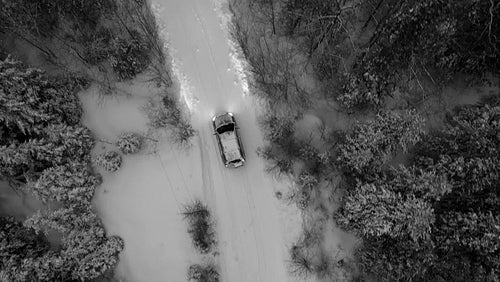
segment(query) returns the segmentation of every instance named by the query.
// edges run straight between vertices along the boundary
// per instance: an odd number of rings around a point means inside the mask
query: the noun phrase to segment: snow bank
[[[110,174],[102,171],[104,182],[97,191],[94,200],[95,205],[108,233],[122,237],[126,243],[116,270],[116,277],[123,281],[185,281],[187,267],[194,261],[195,253],[186,231],[187,227],[180,214],[182,205],[191,199],[201,185],[201,181],[196,175],[200,174],[197,151],[181,152],[174,150],[164,137],[157,143],[151,142],[152,148],[148,148],[137,154],[123,156],[122,169]],[[136,132],[144,134],[148,131],[146,117],[141,108],[147,102],[145,93],[153,94],[155,90],[143,86],[138,88],[137,83],[132,87],[136,88],[129,97],[123,96],[102,98],[97,93],[99,89],[95,86],[79,94],[84,108],[83,124],[91,128],[97,139],[114,142],[121,132]],[[99,141],[95,147],[96,152],[108,149],[117,149],[113,146]]]

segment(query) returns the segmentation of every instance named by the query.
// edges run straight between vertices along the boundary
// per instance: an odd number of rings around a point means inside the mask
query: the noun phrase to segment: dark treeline
[[[91,200],[101,180],[91,169],[90,153],[94,143],[90,130],[80,125],[81,106],[76,94],[76,90],[86,86],[86,80],[75,77],[49,77],[40,70],[26,67],[20,62],[8,58],[0,62],[0,179],[7,182],[20,193],[30,193],[45,203],[48,208],[37,212],[21,223],[3,214],[0,220],[0,277],[5,281],[84,281],[99,277],[112,270],[123,247],[123,241],[117,237],[106,237],[102,224],[91,207]],[[51,232],[55,232],[61,236],[60,244],[50,244],[47,237]]]
[[[91,151],[94,146],[94,139],[89,129],[81,124],[82,107],[76,93],[101,77],[113,76],[112,81],[130,80],[149,67],[157,70],[158,82],[170,85],[170,78],[165,71],[163,49],[157,36],[156,25],[145,1],[120,1],[110,0],[88,1],[1,1],[0,10],[0,180],[9,185],[20,194],[27,193],[35,196],[44,203],[44,208],[25,219],[15,219],[6,215],[0,216],[0,281],[87,281],[110,278],[124,244],[121,238],[107,235],[91,204],[94,194],[102,179],[94,170],[91,163]],[[42,63],[50,72],[30,67],[14,58],[15,54],[21,58],[26,50],[15,50],[20,40],[45,59]],[[88,71],[96,67],[101,73],[95,77]],[[135,148],[122,144],[129,154]],[[161,66],[153,63],[153,59],[159,60]],[[53,71],[55,65],[59,71]]]
[[[9,184],[20,196],[33,195],[43,203],[43,208],[25,218],[14,218],[6,214],[0,214],[0,281],[112,281],[114,268],[124,244],[122,238],[107,235],[91,203],[94,193],[101,183],[101,177],[95,170],[95,165],[111,172],[120,168],[121,156],[118,152],[110,151],[91,158],[91,151],[95,144],[91,131],[81,124],[82,108],[77,92],[87,88],[92,84],[99,86],[99,94],[119,94],[115,82],[131,80],[142,73],[161,90],[160,101],[150,101],[149,117],[153,128],[173,128],[178,142],[186,142],[195,133],[169,88],[173,84],[166,60],[165,52],[152,11],[145,0],[102,0],[92,1],[70,0],[2,0],[0,4],[0,182]],[[129,132],[118,136],[115,144],[124,155],[138,152],[143,144],[143,136]],[[210,268],[195,268],[192,275],[212,273]]]
[[[82,1],[75,0],[67,1],[50,1],[46,0],[30,1],[4,1],[0,9],[0,33],[9,39],[19,39],[26,42],[41,52],[49,62],[68,68],[68,56],[73,61],[88,68],[96,66],[102,71],[112,70],[117,80],[129,80],[145,70],[150,66],[160,68],[156,64],[151,65],[153,58],[164,64],[164,56],[162,47],[158,40],[156,26],[154,19],[145,1],[134,0],[118,1],[114,0]],[[163,81],[170,85],[170,76],[163,74]]]
[[[370,105],[381,106],[386,96],[391,96],[394,90],[413,91],[409,85],[419,91],[427,90],[426,83],[438,87],[448,84],[458,75],[466,75],[474,83],[482,83],[488,74],[499,75],[500,61],[498,54],[500,50],[500,4],[498,0],[486,1],[454,0],[405,0],[401,1],[389,0],[350,1],[344,0],[329,1],[323,0],[286,1],[263,1],[266,7],[280,7],[270,20],[284,23],[278,33],[298,40],[307,54],[311,57],[315,72],[318,78],[327,83],[328,89],[345,107],[356,107]]]
[[[284,103],[287,115],[280,114],[272,106],[261,122],[268,144],[258,152],[270,162],[269,171],[294,176],[298,188],[293,194],[298,205],[312,217],[324,208],[322,182],[338,179],[342,194],[340,209],[334,213],[335,223],[359,236],[362,240],[355,253],[353,264],[346,260],[342,264],[361,281],[499,281],[500,270],[500,98],[493,96],[477,104],[440,109],[447,112],[443,127],[429,133],[422,114],[425,98],[440,95],[442,88],[465,80],[468,86],[491,86],[500,74],[500,1],[496,0],[367,0],[263,0],[248,2],[247,7],[233,0],[232,10],[235,16],[233,33],[250,65],[258,95],[270,103]],[[361,112],[375,115],[344,130],[336,130],[321,136],[323,144],[316,146],[294,139],[295,112],[298,117],[312,104],[300,103],[283,95],[283,89],[301,89],[302,85],[297,78],[309,69],[318,82],[320,94],[304,91],[284,92],[305,97],[334,98],[338,103],[332,111],[356,114]],[[302,240],[291,248],[292,272],[305,276],[312,274],[337,279],[332,272],[338,272],[338,264],[330,262],[333,255],[320,252],[311,255],[310,245],[318,244],[317,230],[305,228]],[[283,62],[284,52],[290,55],[286,58],[308,57],[302,66]],[[402,162],[395,157],[404,156],[404,165],[393,165]],[[248,20],[260,28],[248,28]],[[245,15],[243,11],[250,11],[252,16]],[[328,212],[320,220],[331,216]]]
[[[357,181],[348,190],[336,221],[345,229],[353,231],[365,240],[357,255],[362,271],[366,274],[374,274],[385,281],[497,281],[500,271],[500,190],[500,98],[495,98],[478,105],[461,107],[449,114],[443,130],[422,136],[413,151],[414,155],[410,165],[403,167],[382,169],[389,159],[381,157],[389,144],[394,144],[403,139],[398,138],[393,141],[377,143],[383,146],[372,147],[370,139],[375,137],[374,133],[359,132],[361,125],[356,126],[355,133],[348,136],[348,142],[340,145],[342,158],[339,164]],[[363,165],[363,171],[352,172],[352,164]],[[381,131],[386,136],[392,128],[386,128]],[[358,162],[372,158],[377,162]]]

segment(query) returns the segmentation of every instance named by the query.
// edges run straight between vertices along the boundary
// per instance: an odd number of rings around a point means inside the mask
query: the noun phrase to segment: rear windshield
[[[217,129],[217,131],[220,135],[221,134],[228,131],[234,131],[234,124],[232,123],[228,124],[222,126]]]

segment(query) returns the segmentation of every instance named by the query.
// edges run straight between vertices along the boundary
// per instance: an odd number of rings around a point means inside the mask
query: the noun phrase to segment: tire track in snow
[[[199,142],[205,144],[205,150],[209,150],[210,154],[216,155],[212,158],[206,158],[206,152],[201,152],[204,155],[202,163],[205,174],[204,183],[209,180],[212,189],[208,198],[212,198],[214,204],[213,206],[219,213],[219,218],[226,216],[230,219],[226,221],[231,222],[231,228],[222,230],[220,225],[215,227],[220,231],[216,234],[222,238],[230,235],[232,239],[223,243],[231,247],[226,249],[234,253],[231,257],[241,269],[241,259],[240,255],[250,255],[250,254],[238,251],[238,247],[240,248],[246,246],[248,242],[241,240],[247,236],[244,231],[248,230],[253,236],[253,244],[255,247],[250,250],[259,250],[257,237],[254,228],[254,217],[248,195],[243,199],[247,203],[245,211],[247,216],[245,218],[250,220],[250,224],[243,229],[240,225],[246,221],[241,221],[234,216],[244,207],[239,203],[233,203],[238,197],[232,193],[238,189],[244,189],[247,194],[249,187],[248,177],[245,173],[245,181],[243,181],[244,187],[238,185],[234,187],[227,187],[227,183],[235,183],[231,179],[235,177],[223,167],[222,163],[219,159],[220,157],[217,153],[218,147],[216,139],[212,134],[208,134],[213,131],[209,125],[207,132],[202,127]],[[254,274],[260,277],[256,280],[252,277],[250,281],[266,281],[261,278],[261,263],[263,256],[260,250],[256,262],[258,266],[259,271]],[[213,179],[214,173],[219,173],[222,184],[219,183],[214,189],[214,183]],[[225,207],[223,207],[220,201],[215,200],[219,194],[223,194]],[[220,252],[226,256],[231,255],[226,253],[221,248]],[[221,266],[227,271],[228,265]],[[212,144],[212,148],[208,148],[208,144]],[[251,272],[251,269],[247,269],[246,273]],[[243,266],[248,268],[249,266],[244,263]],[[216,166],[215,172],[211,167]],[[232,230],[237,232],[226,232]]]
[[[212,131],[209,125],[207,131],[203,127],[199,129],[200,134],[199,139],[202,158],[201,164],[203,171],[203,184],[205,187],[209,186],[209,194],[205,194],[206,199],[212,203],[212,207],[215,212],[218,212],[218,218],[221,224],[217,220],[216,223],[218,250],[222,257],[226,258],[230,255],[223,249],[234,250],[234,242],[241,245],[240,236],[232,232],[228,234],[222,230],[221,225],[224,222],[231,222],[231,229],[233,229],[236,225],[235,219],[229,214],[225,214],[224,211],[230,211],[234,210],[231,199],[226,193],[222,193],[223,199],[220,198],[220,193],[218,193],[214,184],[214,172],[211,167],[217,164],[219,176],[223,174],[221,167],[221,162],[213,163],[218,158],[211,158],[206,156],[211,154],[209,152],[216,154],[214,149],[218,149],[214,138],[212,134],[208,134]],[[230,277],[229,272],[230,266],[224,263],[219,266],[223,269],[223,277]],[[224,180],[222,184],[217,183],[218,187],[224,191],[228,191]],[[231,257],[237,262],[239,261],[239,257]],[[205,153],[201,148],[201,144],[204,144]],[[230,240],[224,240],[227,236],[231,236]],[[223,259],[223,261],[233,261],[228,259]],[[208,144],[213,144],[210,149]],[[223,220],[226,216],[230,219]],[[223,244],[225,248],[221,248]]]
[[[253,196],[251,200],[250,201],[250,196],[249,192],[250,188],[248,184],[248,175],[245,174],[245,178],[246,180],[244,189],[246,193],[246,196],[250,214],[252,215],[251,218],[251,222],[255,245],[256,245],[256,249],[258,252],[258,262],[259,274],[262,273],[262,262],[264,258],[264,256],[261,249],[257,246],[258,241],[257,236],[255,230],[256,226],[255,225],[254,220],[256,217],[254,212],[256,209],[255,203],[253,201]],[[261,277],[258,281],[263,281]],[[260,232],[260,226],[257,226],[257,229],[258,227]],[[266,268],[266,266],[264,263],[264,267]]]
[[[212,46],[211,41],[205,28],[204,19],[200,15],[197,9],[197,7],[193,7],[193,12],[195,13],[196,17],[200,24],[200,28],[204,37],[205,43],[208,47],[210,58],[211,63],[214,69],[215,70],[219,69],[217,64],[214,58],[214,54]],[[261,262],[264,256],[263,256],[262,252],[258,246],[258,242],[256,233],[254,228],[247,228],[252,234],[253,240],[253,244],[258,252],[257,265],[259,270],[257,274],[260,274],[262,269]],[[250,198],[248,192],[249,187],[248,182],[248,178],[246,175],[246,181],[244,181],[244,189],[246,194],[247,210],[249,217],[251,227],[254,227],[254,215],[252,212],[252,206],[250,202]],[[230,207],[229,212],[234,210],[231,199],[233,199],[232,195],[228,195],[229,191],[226,186],[226,181],[224,181],[224,193],[226,194],[226,198]],[[214,73],[216,75],[218,84],[221,89],[224,89],[224,87],[221,79],[219,74],[216,70]],[[219,169],[221,171],[224,180],[228,179],[227,172]],[[243,232],[242,236],[238,236],[235,238],[241,246],[242,242],[239,239],[246,235]],[[235,221],[238,221],[231,215],[233,226],[237,226],[236,225]],[[246,230],[245,229],[238,228],[241,232]],[[218,149],[216,143],[213,149]],[[236,189],[239,187],[232,187],[228,189]],[[239,261],[239,257],[237,257],[237,261]],[[260,277],[258,281],[262,281]],[[253,206],[255,210],[255,203]]]
[[[160,153],[155,154],[158,158],[162,167],[163,174],[169,185],[169,187],[171,191],[175,201],[177,204],[177,208],[180,213],[181,211],[181,205],[178,199],[177,193],[171,180],[162,158],[161,157]]]
[[[246,181],[243,181],[244,187],[235,187],[232,189],[241,189],[245,190],[246,197],[245,198],[247,206],[246,210],[249,216],[250,224],[245,228],[240,228],[241,232],[249,229],[252,234],[253,240],[254,245],[257,252],[257,266],[259,271],[256,273],[259,277],[258,281],[263,281],[261,277],[262,269],[261,262],[264,256],[262,254],[261,250],[258,245],[257,235],[256,235],[254,227],[255,216],[252,212],[252,207],[248,193],[249,188],[248,181],[248,176],[244,176]],[[223,171],[223,179],[229,179],[226,171]],[[224,190],[226,194],[231,190]],[[241,240],[239,244],[242,244]],[[255,208],[255,205],[252,206]]]
[[[196,17],[200,24],[200,28],[202,32],[205,42],[209,49],[210,60],[212,64],[214,70],[218,70],[217,65],[214,59],[214,53],[206,30],[204,26],[206,26],[205,25],[200,16],[200,14],[193,6],[193,12],[195,13]],[[223,84],[218,72],[215,72],[216,77],[220,88],[223,89]]]

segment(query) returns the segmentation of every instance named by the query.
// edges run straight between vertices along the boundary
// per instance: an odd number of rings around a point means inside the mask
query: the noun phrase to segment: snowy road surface
[[[228,35],[227,31],[224,27],[223,14],[215,2],[208,0],[154,0],[160,7],[160,20],[164,21],[168,36],[169,47],[178,72],[185,78],[183,90],[192,112],[194,125],[199,132],[199,142],[202,159],[204,196],[214,210],[217,221],[222,277],[224,281],[288,281],[284,264],[285,243],[280,228],[272,184],[264,173],[262,163],[254,153],[263,140],[256,121],[254,100],[244,94],[244,85],[237,75],[238,71],[232,63]],[[211,116],[224,111],[230,111],[234,113],[240,128],[243,145],[247,153],[247,161],[245,167],[234,170],[224,168],[220,160],[210,124]]]
[[[151,0],[159,21],[163,23],[162,35],[167,42],[176,73],[181,83],[181,93],[190,107],[193,125],[198,133],[190,150],[181,150],[164,139],[159,140],[155,152],[124,156],[122,168],[114,173],[103,173],[104,182],[96,193],[94,203],[109,234],[121,236],[126,243],[116,270],[119,281],[176,282],[186,281],[186,273],[189,265],[203,262],[211,258],[219,265],[222,282],[283,282],[294,281],[286,272],[287,248],[294,239],[301,221],[296,209],[284,206],[273,195],[278,190],[283,190],[285,185],[270,178],[264,171],[264,163],[256,156],[256,149],[263,143],[256,119],[256,105],[252,95],[246,95],[247,88],[233,50],[231,49],[226,23],[227,15],[220,10],[221,0]],[[99,87],[95,86],[79,94],[85,111],[82,122],[92,130],[98,139],[114,141],[119,134],[126,131],[147,133],[147,120],[140,108],[156,90],[138,79],[133,83],[121,83],[119,88],[131,96],[103,100],[98,98]],[[187,224],[182,219],[182,206],[196,197],[207,202],[215,218],[219,254],[203,256],[196,252],[187,233]],[[247,161],[244,167],[237,169],[227,169],[222,165],[211,127],[211,115],[229,110],[234,113],[239,126]],[[95,153],[114,148],[105,142],[97,144]]]

